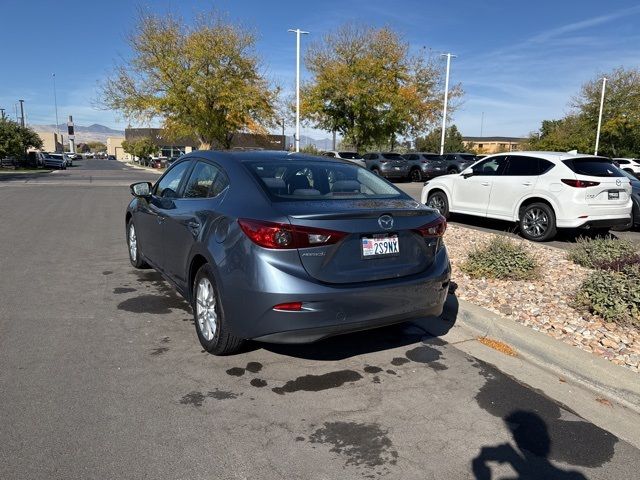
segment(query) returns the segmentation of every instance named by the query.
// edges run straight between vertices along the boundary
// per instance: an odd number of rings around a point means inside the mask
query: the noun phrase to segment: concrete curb
[[[516,350],[519,356],[544,369],[581,385],[598,394],[610,398],[640,415],[640,376],[621,366],[617,365],[511,320],[499,316],[485,309],[450,295],[447,303],[458,302],[455,324],[472,331],[475,338],[484,336],[504,342]]]

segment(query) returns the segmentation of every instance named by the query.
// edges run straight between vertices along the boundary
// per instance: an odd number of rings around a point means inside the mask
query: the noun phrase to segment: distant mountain
[[[301,135],[300,138],[300,148],[310,145],[314,145],[317,149],[322,151],[331,150],[333,146],[331,138],[315,139],[309,136]],[[294,140],[293,136],[286,136],[286,143],[287,147],[294,144]],[[339,143],[339,138],[336,142]]]
[[[107,137],[124,137],[124,131],[112,129],[112,128],[99,124],[93,124],[89,126],[84,126],[76,124],[74,125],[75,133],[75,139],[76,143],[84,143],[92,141],[106,142]],[[49,124],[47,125],[31,125],[36,132],[56,132],[56,124]],[[59,124],[59,129],[64,139],[64,143],[68,143],[67,124]]]

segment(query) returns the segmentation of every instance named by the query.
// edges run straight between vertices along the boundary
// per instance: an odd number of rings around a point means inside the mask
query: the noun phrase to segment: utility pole
[[[55,111],[56,125],[56,130],[58,138],[59,140],[60,138],[59,124],[58,117],[57,100],[56,83],[55,79],[56,77],[54,72],[52,75],[53,80],[54,100]]]
[[[296,120],[295,147],[295,151],[299,153],[300,147],[300,34],[309,34],[309,32],[303,31],[299,29],[289,29],[288,32],[296,33]]]
[[[336,130],[333,130],[332,143],[332,150],[335,151],[336,149]]]
[[[599,115],[597,129],[594,155],[598,155],[599,141],[600,132],[601,128],[601,124],[603,112],[603,108],[607,78],[605,76],[602,80],[602,87],[600,105]]]
[[[285,120],[283,117],[281,120],[282,131],[283,143],[283,150],[287,150],[286,144],[285,127]]]
[[[441,136],[440,155],[444,155],[444,149],[446,129],[447,108],[448,98],[448,92],[449,78],[451,57],[456,58],[457,56],[450,53],[440,55],[447,58],[445,85],[444,105],[443,112],[442,132]]]
[[[19,100],[20,105],[21,119],[21,126],[23,127],[25,126],[24,107],[24,100],[22,99]]]
[[[481,137],[483,137],[483,132],[484,116],[484,112],[482,112],[481,119],[480,138]]]

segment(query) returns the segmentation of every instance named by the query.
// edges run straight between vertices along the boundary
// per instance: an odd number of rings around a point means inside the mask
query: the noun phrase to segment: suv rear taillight
[[[439,216],[436,220],[420,227],[414,230],[419,233],[424,237],[427,238],[438,238],[443,236],[446,231],[447,225],[446,219],[442,216]]]
[[[570,179],[562,179],[561,181],[566,184],[572,187],[577,188],[584,188],[597,186],[600,184],[599,182]]]
[[[249,219],[238,219],[238,222],[243,232],[256,244],[264,248],[279,249],[293,249],[329,245],[336,243],[347,235],[347,233],[317,228],[280,223]]]

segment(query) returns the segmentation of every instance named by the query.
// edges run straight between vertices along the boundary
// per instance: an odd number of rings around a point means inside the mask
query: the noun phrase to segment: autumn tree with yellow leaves
[[[140,11],[135,32],[130,36],[129,41],[133,54],[132,58],[117,66],[112,75],[101,85],[101,102],[105,107],[121,112],[126,118],[142,122],[161,121],[168,137],[192,136],[213,148],[230,148],[234,135],[239,132],[265,134],[274,122],[274,105],[278,93],[260,72],[260,62],[254,50],[255,36],[244,28],[227,22],[215,13],[202,14],[191,24],[187,24],[180,18],[170,15],[159,16]]]
[[[337,132],[343,136],[344,141],[359,150],[375,145],[388,144],[393,148],[398,137],[416,137],[431,129],[440,117],[442,110],[443,80],[443,69],[434,58],[429,57],[424,50],[416,54],[411,54],[408,45],[390,28],[374,28],[348,24],[326,35],[323,40],[312,44],[305,55],[306,68],[311,74],[310,80],[303,84],[301,94],[301,111],[303,118],[317,128]],[[451,106],[455,106],[456,100],[463,92],[457,84],[450,91]]]

